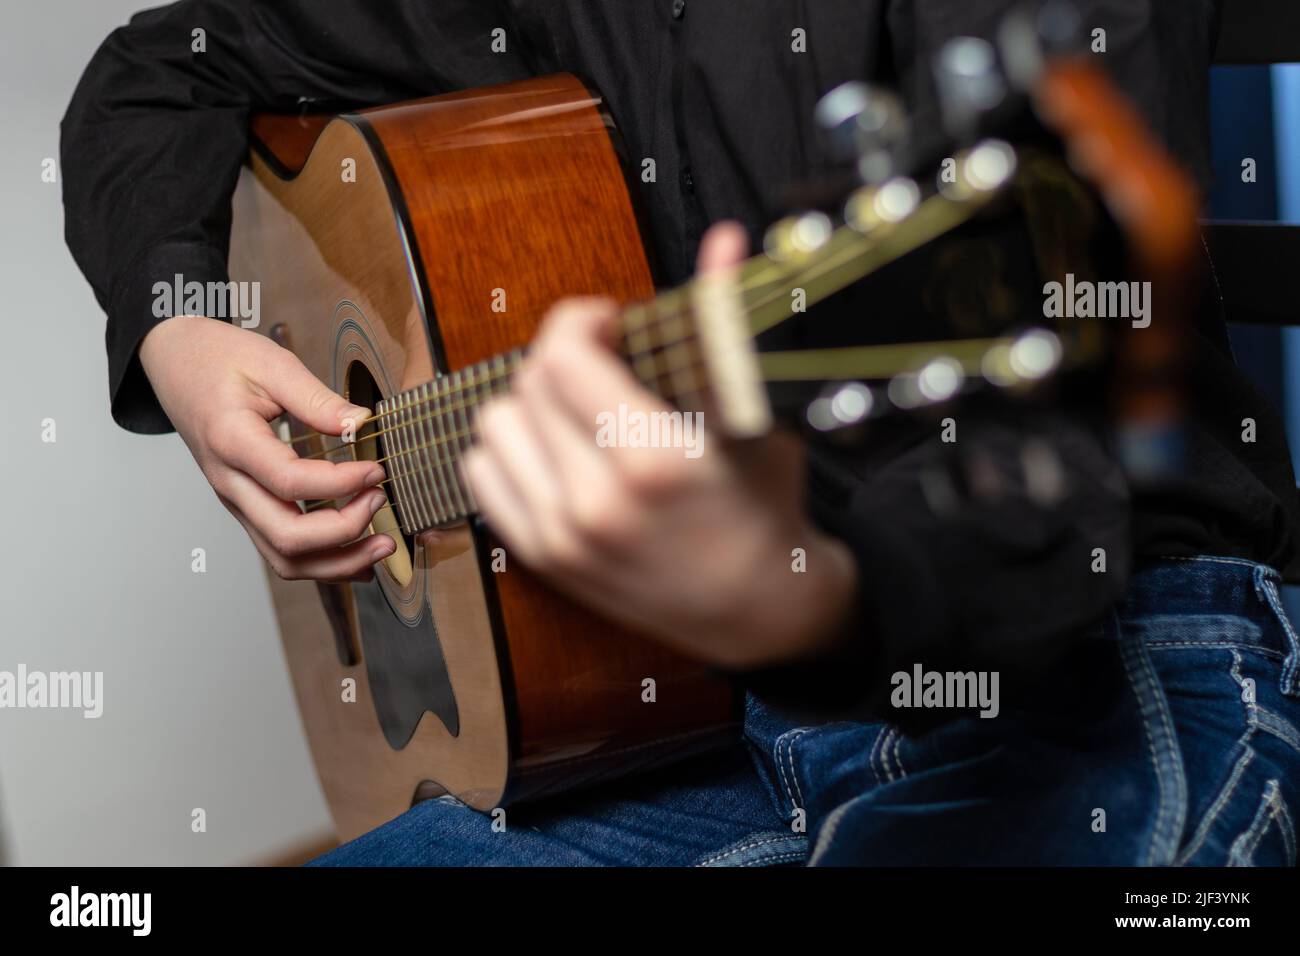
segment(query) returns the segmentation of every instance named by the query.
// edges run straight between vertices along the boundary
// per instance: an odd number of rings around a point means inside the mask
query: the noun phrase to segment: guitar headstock
[[[973,393],[1026,396],[1068,371],[1091,369],[1110,393],[1108,402],[1124,461],[1133,476],[1155,475],[1176,465],[1181,408],[1182,320],[1198,250],[1197,196],[1189,178],[1163,151],[1101,70],[1073,52],[1070,5],[1058,2],[1007,16],[994,42],[965,36],[948,41],[933,59],[938,115],[910,117],[894,93],[859,83],[845,84],[823,97],[815,115],[840,174],[834,199],[777,221],[765,234],[764,253],[734,277],[756,335],[795,315],[791,295],[807,307],[867,278],[870,286],[897,271],[913,296],[935,298],[930,313],[970,311],[959,330],[928,330],[915,341],[882,341],[867,333],[864,344],[792,351],[758,350],[756,374],[768,383],[826,383],[820,395],[799,405],[804,424],[818,431],[862,430],[878,418],[938,409]],[[1019,309],[985,307],[971,300],[1000,292],[981,275],[945,299],[931,287],[951,278],[941,270],[979,272],[983,261],[995,269],[1019,251],[1030,260],[1044,295],[1022,300]],[[1147,291],[1144,316],[1075,314],[1073,299],[1052,315],[1051,287],[1066,295],[1089,284],[1106,290],[1137,282]],[[1025,250],[998,250],[993,222],[1013,222],[1029,242]],[[929,274],[901,266],[924,248],[937,262]]]

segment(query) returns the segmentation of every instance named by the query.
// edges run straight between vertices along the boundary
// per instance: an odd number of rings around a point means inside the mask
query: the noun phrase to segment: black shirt
[[[1010,3],[997,0],[656,0],[188,0],[139,14],[108,38],[89,65],[64,119],[62,148],[68,243],[108,315],[109,380],[114,418],[140,433],[170,430],[135,354],[153,323],[151,285],[178,272],[201,282],[225,279],[231,195],[247,146],[247,120],[254,111],[342,110],[564,70],[582,73],[603,93],[634,159],[654,158],[658,176],[641,190],[659,263],[669,283],[688,277],[700,236],[710,222],[735,217],[756,236],[788,190],[817,169],[812,108],[824,91],[853,78],[895,86],[916,112],[933,113],[932,53],[952,35],[991,36]],[[962,446],[1002,476],[999,495],[940,507],[927,477],[948,456],[933,433],[851,453],[818,447],[812,454],[810,505],[819,521],[852,545],[863,581],[858,641],[807,685],[820,695],[880,698],[883,674],[911,663],[1010,666],[1063,644],[1119,598],[1134,557],[1215,553],[1284,565],[1294,554],[1295,484],[1280,421],[1231,361],[1223,319],[1207,299],[1194,350],[1196,399],[1187,475],[1158,494],[1131,499],[1104,436],[1075,416],[1038,410],[965,423]],[[1097,56],[1203,188],[1208,185],[1207,75],[1216,37],[1213,0],[1089,0],[1079,3],[1087,29],[1105,28],[1108,50]],[[1070,494],[1051,501],[1027,488],[1020,468],[1028,435],[1055,451]],[[1240,439],[1245,416],[1259,423],[1255,444]],[[1109,555],[1106,573],[1095,573],[1095,548]],[[205,51],[195,53],[196,30],[204,30]]]

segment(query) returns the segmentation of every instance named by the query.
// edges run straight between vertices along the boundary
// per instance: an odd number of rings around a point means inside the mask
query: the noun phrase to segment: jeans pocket
[[[1281,656],[1275,651],[1232,641],[1218,625],[1210,632],[1195,633],[1185,627],[1179,639],[1151,640],[1150,654],[1174,720],[1187,784],[1188,813],[1176,863],[1187,865],[1291,865],[1295,859],[1295,836],[1290,814],[1300,782],[1300,732],[1293,721],[1296,704],[1281,692]]]
[[[1275,778],[1266,782],[1257,807],[1248,825],[1233,841],[1228,850],[1227,866],[1285,865],[1296,866],[1296,838],[1294,824],[1282,792],[1281,783]]]

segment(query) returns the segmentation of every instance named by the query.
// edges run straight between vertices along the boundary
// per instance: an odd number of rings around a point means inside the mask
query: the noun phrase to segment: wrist
[[[832,652],[845,641],[856,637],[852,626],[858,601],[858,569],[852,553],[844,543],[808,524],[790,540],[800,542],[783,551],[763,585],[763,599],[753,602],[746,626],[750,638],[743,643],[749,649],[742,667],[764,667],[813,659]]]
[[[141,366],[152,384],[157,385],[156,378],[157,371],[165,364],[172,345],[179,338],[188,338],[188,332],[193,323],[211,321],[203,317],[191,315],[179,315],[164,319],[152,327],[141,340],[138,351]]]

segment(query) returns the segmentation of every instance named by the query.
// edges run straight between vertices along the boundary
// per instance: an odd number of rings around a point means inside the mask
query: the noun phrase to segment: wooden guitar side
[[[606,294],[623,301],[648,298],[654,290],[626,183],[601,101],[573,77],[556,76],[365,111],[329,121],[264,117],[253,124],[259,146],[235,193],[231,279],[261,281],[262,331],[293,350],[316,375],[342,393],[368,403],[529,341],[545,309],[565,295]],[[481,810],[536,797],[662,761],[714,744],[735,726],[735,697],[729,684],[697,664],[599,619],[555,594],[515,561],[477,524],[423,536],[411,542],[409,580],[381,564],[374,584],[330,586],[270,579],[279,626],[312,753],[341,838],[351,838],[403,812],[417,799],[447,792]],[[419,722],[381,724],[375,703]]]

